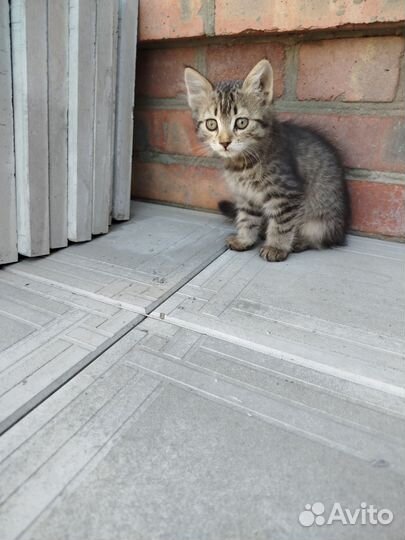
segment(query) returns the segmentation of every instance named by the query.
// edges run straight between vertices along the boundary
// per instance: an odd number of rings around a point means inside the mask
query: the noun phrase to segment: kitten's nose
[[[228,141],[226,142],[220,142],[220,143],[224,148],[226,151],[227,149],[230,144],[230,142]]]

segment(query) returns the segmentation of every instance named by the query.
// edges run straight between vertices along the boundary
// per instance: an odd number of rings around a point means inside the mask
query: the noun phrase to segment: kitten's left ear
[[[192,110],[196,110],[203,104],[207,102],[213,90],[213,86],[206,78],[193,68],[187,67],[184,72],[185,84],[186,83],[188,104]]]
[[[269,105],[272,101],[273,97],[273,71],[271,65],[268,60],[264,59],[259,61],[249,73],[245,79],[241,89],[247,93],[255,93],[262,94]]]

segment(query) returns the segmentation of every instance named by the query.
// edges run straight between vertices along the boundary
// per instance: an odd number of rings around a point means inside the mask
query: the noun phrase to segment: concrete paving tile
[[[39,259],[27,259],[0,269],[0,370],[2,378],[0,385],[0,432],[6,429],[39,403],[75,373],[96,357],[127,331],[143,319],[142,315],[152,309],[186,282],[225,250],[224,238],[229,227],[223,224],[222,218],[216,215],[142,203],[133,203],[133,217],[129,222],[113,226],[110,234],[96,238],[92,242],[74,245]],[[54,347],[53,357],[49,349],[50,344]]]
[[[403,245],[351,236],[346,247],[318,252],[312,251],[293,255],[281,264],[269,264],[260,259],[256,251],[242,253],[226,252],[186,285],[156,309],[150,316],[169,321],[177,325],[211,335],[343,379],[405,398],[405,331],[403,315],[405,311],[405,282],[404,277],[405,249]]]
[[[402,509],[405,492],[405,470],[401,459],[405,450],[405,415],[384,406],[384,392],[371,391],[341,378],[335,386],[329,376],[271,356],[159,320],[147,319],[0,438],[1,476],[0,534],[3,539],[41,540],[180,539],[224,540],[327,538],[338,540],[399,539],[405,526]],[[395,519],[388,525],[326,523],[307,527],[299,523],[306,506],[317,502],[323,504],[323,517],[327,520],[335,503],[354,512],[364,504],[392,511]]]
[[[141,321],[143,317],[136,313],[107,305],[103,309],[103,304],[76,294],[70,294],[67,298],[60,295],[60,289],[49,283],[41,283],[38,289],[29,277],[17,276],[0,270],[0,433],[7,429],[17,421],[76,373],[104,351],[121,336]],[[105,315],[100,319],[100,313]]]
[[[300,540],[304,538],[340,540],[401,540],[405,526],[403,507],[405,496],[405,414],[404,245],[352,237],[345,248],[293,255],[283,264],[264,263],[255,252],[222,254],[228,228],[218,216],[141,203],[135,205],[134,219],[88,244],[73,246],[38,261],[23,261],[0,272],[0,343],[0,421],[6,431],[0,439],[0,539],[5,540],[150,540]],[[365,512],[372,505],[393,513],[391,524],[371,523]],[[359,514],[355,524],[326,523],[338,503],[344,519]]]
[[[72,291],[109,304],[141,313],[148,313],[172,293],[184,284],[225,250],[225,238],[231,229],[219,215],[151,204],[134,202],[132,206],[132,219],[128,222],[114,225],[108,235],[98,237],[87,243],[72,245],[66,249],[55,252],[46,258],[26,260],[7,267],[6,271],[42,282],[55,284],[67,291]]]

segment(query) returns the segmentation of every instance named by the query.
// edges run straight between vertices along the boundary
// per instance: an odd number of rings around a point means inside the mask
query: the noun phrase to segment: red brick
[[[280,119],[291,119],[302,125],[312,126],[328,137],[340,150],[346,167],[395,172],[405,172],[405,149],[402,138],[405,134],[405,117],[374,117],[346,115],[348,116],[285,113],[279,115]]]
[[[208,156],[210,155],[196,136],[194,126],[190,112],[183,110],[156,110],[150,109],[135,112],[135,148],[138,150],[154,150],[165,153],[202,156]]]
[[[139,15],[139,40],[142,41],[190,37],[195,37],[204,35],[203,6],[204,0],[140,0]]]
[[[176,97],[180,95],[185,95],[184,74],[185,65],[196,65],[196,56],[199,50],[191,48],[148,49],[139,51],[137,62],[136,87],[136,92],[138,96],[144,96],[154,98]]]
[[[183,206],[213,210],[217,209],[217,201],[230,196],[220,170],[203,167],[197,167],[175,164],[169,165],[158,163],[145,163],[135,160],[132,196],[145,199],[176,204]],[[348,181],[351,199],[352,213],[351,229],[370,234],[377,234],[405,238],[405,186],[375,183],[363,181]]]
[[[176,204],[183,206],[213,210],[217,209],[217,202],[224,198],[230,197],[220,169],[175,164],[169,165],[158,163],[145,163],[137,160],[135,155],[132,196],[140,198]],[[405,186],[354,180],[349,180],[348,184],[351,198],[352,214],[351,229],[370,234],[377,234],[405,238]]]
[[[352,210],[352,229],[367,233],[386,235],[405,238],[405,186],[366,182],[360,181],[350,181],[349,186]]]
[[[404,39],[400,37],[378,37],[325,40],[305,43],[301,46],[299,54],[299,72],[297,88],[297,95],[299,99],[306,100],[372,101],[389,102],[395,98],[399,75],[400,61],[404,47]]]
[[[346,25],[354,25],[374,23],[396,22],[405,21],[405,5],[403,0],[371,0],[363,1],[341,0],[337,1],[315,0],[308,2],[295,2],[287,0],[249,0],[222,0],[216,2],[215,21],[215,31],[217,35],[236,34],[244,32],[276,32],[295,31],[334,28]]]
[[[272,64],[275,78],[274,84],[275,96],[278,97],[282,95],[284,87],[284,47],[278,43],[254,43],[250,44],[233,44],[218,46],[211,46],[207,48],[207,68],[208,78],[214,82],[221,80],[243,79],[258,61],[264,58],[268,58]]]
[[[132,195],[140,198],[163,202],[168,202],[190,207],[208,209],[216,209],[218,201],[229,196],[221,170],[203,167],[174,164],[169,165],[158,163],[148,163],[137,161],[135,155]]]

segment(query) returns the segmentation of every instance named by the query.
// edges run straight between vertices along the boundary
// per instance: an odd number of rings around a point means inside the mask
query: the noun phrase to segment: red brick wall
[[[272,63],[275,74],[275,108],[281,119],[293,119],[300,123],[316,126],[333,140],[342,152],[347,170],[353,210],[352,229],[368,234],[405,238],[405,76],[403,24],[405,17],[405,2],[401,0],[377,0],[296,2],[259,0],[188,0],[176,1],[141,0],[140,23],[140,48],[138,52],[133,196],[199,208],[215,209],[218,199],[226,195],[220,161],[205,154],[196,138],[184,95],[183,72],[184,64],[194,66],[211,79],[243,78],[257,61],[266,56]]]

